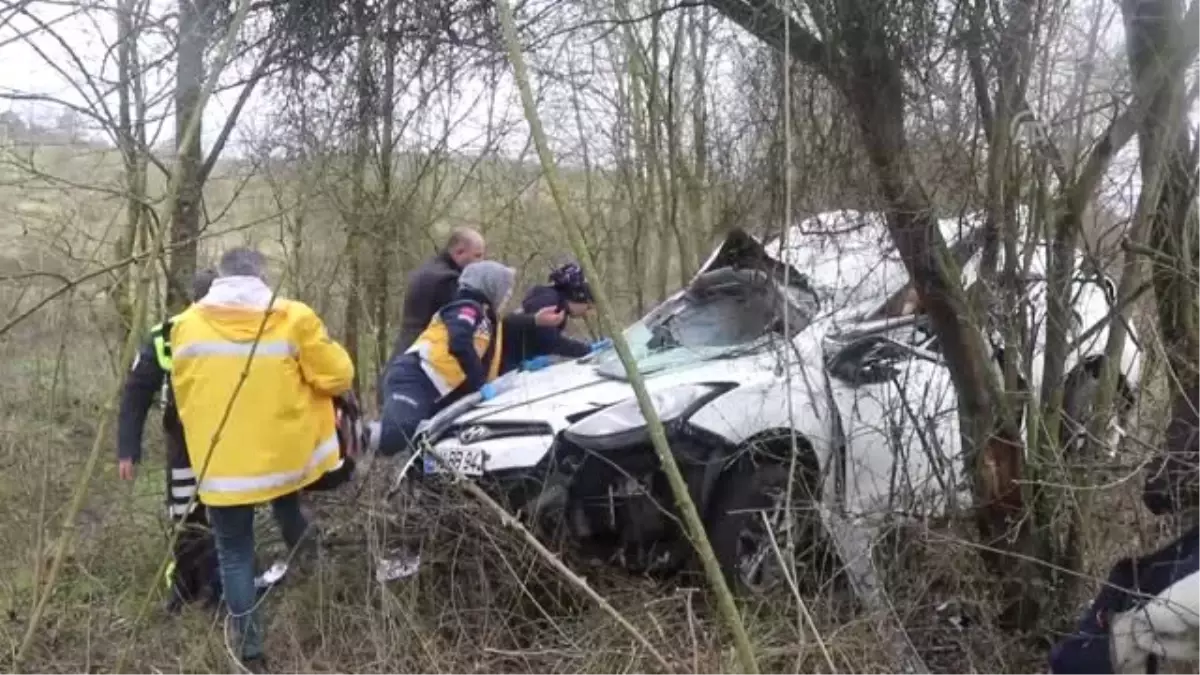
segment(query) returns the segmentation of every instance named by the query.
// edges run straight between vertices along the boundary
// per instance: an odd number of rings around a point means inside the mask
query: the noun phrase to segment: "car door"
[[[832,338],[828,343],[826,365],[830,396],[839,416],[841,456],[834,460],[834,482],[840,492],[835,498],[850,515],[901,513],[917,515],[939,513],[958,498],[962,488],[956,400],[949,373],[937,354],[910,342],[922,339],[922,333],[909,327],[899,331],[856,337],[844,343]]]

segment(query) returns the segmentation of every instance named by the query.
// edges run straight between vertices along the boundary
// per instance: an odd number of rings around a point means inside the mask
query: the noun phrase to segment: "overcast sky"
[[[22,99],[32,95],[55,99],[85,108],[96,108],[96,90],[106,94],[107,105],[115,110],[117,96],[111,91],[117,70],[116,55],[111,47],[116,41],[116,25],[110,14],[99,9],[81,10],[79,4],[37,2],[32,9],[37,18],[53,29],[54,35],[37,31],[37,23],[27,16],[16,16],[0,30],[0,51],[5,67],[0,70],[0,94],[10,95],[0,102],[0,110],[11,110],[24,119],[51,127],[63,112],[62,106],[47,100],[13,100],[12,95]],[[456,94],[435,98],[428,126],[440,135],[443,126],[437,117],[452,119],[449,148],[467,151],[482,149],[488,126],[510,131],[506,146],[518,151],[528,136],[516,93],[506,72],[500,78],[486,85],[480,77],[459,77]],[[276,106],[272,106],[271,94],[259,87],[241,114],[225,152],[236,156],[271,129]],[[160,122],[149,133],[163,143],[171,141],[174,123],[169,114],[174,70],[172,60],[147,72],[146,93]],[[212,97],[204,118],[202,138],[206,151],[220,130],[242,89],[229,86]],[[146,36],[141,42],[142,57],[146,63],[169,53],[170,46],[158,36]],[[234,82],[254,66],[248,59],[231,64],[221,81]],[[162,15],[175,8],[172,0],[150,0],[152,14]],[[332,99],[345,97],[346,92],[324,92]],[[86,120],[87,127],[97,127],[94,121]],[[0,8],[0,23],[6,14]],[[34,37],[21,38],[26,32]]]
[[[34,14],[59,37],[38,30],[35,21],[20,15],[6,22],[5,9],[0,10],[0,60],[0,94],[37,95],[61,100],[87,108],[95,107],[94,89],[104,93],[107,106],[116,107],[111,83],[116,79],[116,53],[108,47],[116,42],[116,27],[110,13],[99,9],[116,0],[99,0],[89,9],[81,10],[80,4],[44,0],[34,3]],[[504,130],[499,149],[511,156],[528,150],[528,133],[508,68],[501,68],[497,77],[461,77],[454,93],[445,93],[420,108],[426,113],[422,122],[408,129],[407,147],[424,145],[423,139],[440,136],[446,120],[451,119],[449,149],[463,152],[480,151],[490,142],[488,130]],[[613,120],[600,93],[583,102],[586,118],[581,129],[568,100],[548,82],[538,81],[539,91],[549,97],[542,102],[542,115],[562,160],[570,162],[578,152],[581,140],[593,142],[589,152],[603,155],[596,133]],[[173,132],[169,101],[174,70],[169,45],[160,37],[149,35],[141,43],[142,59],[147,62],[163,57],[163,65],[147,74],[147,93],[162,121],[150,134],[160,143],[170,142]],[[278,104],[273,104],[270,92],[259,89],[242,114],[226,152],[236,156],[274,129]],[[561,39],[534,58],[568,71],[570,63],[588,63],[589,68],[609,68],[607,57],[585,39]],[[729,86],[733,69],[727,57],[716,57],[713,72],[705,84],[714,107],[740,105]],[[235,88],[220,92],[211,102],[204,118],[203,140],[206,148],[223,124],[240,91]],[[11,109],[24,118],[51,126],[63,109],[51,102],[0,100],[0,110]],[[1118,15],[1110,24],[1103,41],[1108,63],[1120,63],[1123,58],[1123,29]],[[334,83],[340,90],[320,92],[320,99],[333,107],[349,100],[348,83]],[[1110,177],[1129,195],[1128,170],[1137,148],[1132,145],[1126,149],[1124,170]],[[174,11],[175,0],[150,0],[152,14],[160,16]],[[230,82],[253,67],[252,62],[233,63],[222,79]],[[726,25],[724,30],[744,45],[751,40]],[[603,73],[589,84],[602,90],[606,85]],[[1075,42],[1067,30],[1065,49],[1078,49]],[[1118,73],[1101,68],[1096,77],[1118,77]],[[400,110],[414,107],[415,100],[401,101]],[[1193,123],[1200,119],[1200,110],[1193,108]],[[95,80],[89,85],[80,70]],[[1077,22],[1086,26],[1086,17],[1076,17]],[[1071,11],[1081,12],[1080,5],[1073,3]],[[32,38],[19,37],[29,31]]]

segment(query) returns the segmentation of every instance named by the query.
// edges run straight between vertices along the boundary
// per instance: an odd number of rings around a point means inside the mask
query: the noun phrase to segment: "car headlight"
[[[636,397],[631,397],[587,417],[567,429],[568,434],[586,438],[603,437],[639,429],[646,426],[646,421],[640,409]],[[728,386],[708,384],[686,384],[650,393],[651,401],[661,421],[665,423],[675,420],[697,405],[727,390]]]

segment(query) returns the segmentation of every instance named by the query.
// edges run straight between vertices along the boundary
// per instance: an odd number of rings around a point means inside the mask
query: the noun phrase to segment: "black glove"
[[[358,420],[361,416],[361,410],[353,390],[350,390],[334,398],[335,406],[341,411],[343,415],[349,416],[352,420]]]

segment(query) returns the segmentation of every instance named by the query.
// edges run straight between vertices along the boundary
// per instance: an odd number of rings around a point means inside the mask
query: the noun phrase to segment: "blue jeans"
[[[385,456],[392,456],[406,449],[409,445],[420,422],[432,416],[437,411],[440,394],[421,368],[418,359],[406,355],[388,365],[383,384],[383,403],[380,428],[379,453]]]
[[[208,506],[210,523],[214,533],[225,600],[233,619],[236,639],[241,643],[233,646],[243,660],[263,656],[264,632],[256,609],[254,520],[256,504],[235,506]],[[301,544],[309,525],[300,508],[298,492],[277,498],[271,502],[273,515],[282,532],[285,543],[293,550]]]

